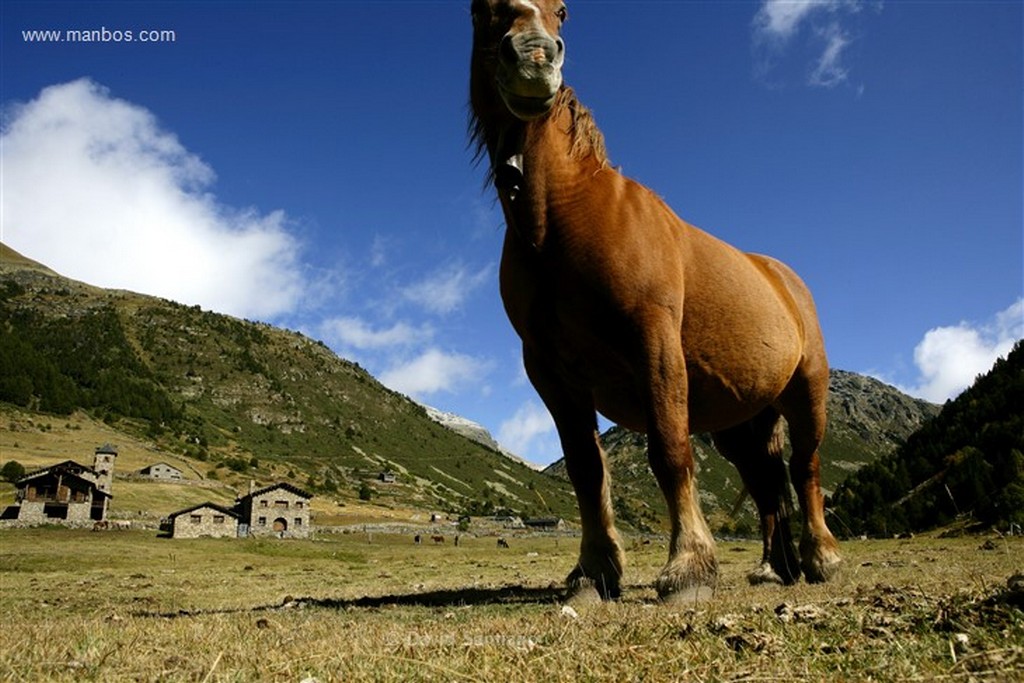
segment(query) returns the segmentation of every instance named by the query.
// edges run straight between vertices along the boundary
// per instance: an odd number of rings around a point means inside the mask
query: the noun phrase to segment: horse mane
[[[603,135],[597,126],[591,111],[581,103],[571,87],[563,85],[560,89],[552,109],[544,118],[556,117],[566,110],[570,112],[570,159],[581,160],[593,156],[601,167],[609,166],[610,162],[608,158]],[[497,146],[498,132],[491,123],[470,108],[469,129],[470,144],[474,149],[474,161],[478,162],[486,156],[493,156]],[[488,182],[493,181],[493,167],[488,174]]]
[[[564,85],[560,90],[551,114],[555,115],[567,108],[571,114],[571,127],[570,132],[571,140],[570,157],[579,161],[592,155],[602,167],[610,164],[607,154],[603,135],[597,126],[591,111],[580,102],[572,88]]]

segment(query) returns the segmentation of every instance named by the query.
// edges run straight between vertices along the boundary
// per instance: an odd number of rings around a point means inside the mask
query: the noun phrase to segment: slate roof
[[[280,482],[254,491],[241,497],[241,500],[253,498],[277,489],[282,488],[310,500],[314,495],[291,484],[284,482]]]
[[[173,519],[181,515],[190,513],[202,508],[210,508],[223,513],[236,519],[240,519],[240,515],[236,512],[232,510],[211,502],[205,502],[188,508],[171,513],[166,517],[169,519]]]
[[[112,494],[99,488],[96,480],[97,474],[93,469],[70,460],[68,460],[33,471],[18,479],[15,484],[19,488],[27,486],[31,481],[48,476],[56,476],[69,477],[77,480],[92,488],[94,494],[113,498]]]
[[[170,469],[183,473],[183,471],[179,468],[162,461],[158,461],[144,467],[139,471],[144,473],[151,470],[153,468],[161,465]]]
[[[97,473],[90,467],[81,464],[71,460],[67,460],[62,462],[40,468],[29,472],[17,480],[16,484],[20,484],[29,480],[51,472],[57,471],[79,476],[84,473],[97,477]]]

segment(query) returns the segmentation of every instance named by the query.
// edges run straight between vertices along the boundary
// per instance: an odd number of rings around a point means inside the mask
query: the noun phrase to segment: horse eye
[[[564,22],[567,20],[568,16],[567,8],[564,5],[556,11],[556,15],[560,22]]]

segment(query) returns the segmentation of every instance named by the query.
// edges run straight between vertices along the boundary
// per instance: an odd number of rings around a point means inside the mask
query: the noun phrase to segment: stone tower
[[[94,464],[93,468],[97,474],[96,484],[98,489],[108,494],[112,495],[111,491],[113,475],[114,465],[118,452],[116,447],[108,443],[95,449]]]

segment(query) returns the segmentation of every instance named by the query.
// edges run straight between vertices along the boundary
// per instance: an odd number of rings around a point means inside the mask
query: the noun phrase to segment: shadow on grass
[[[356,609],[376,609],[393,606],[432,607],[432,608],[505,604],[554,604],[565,601],[566,591],[561,586],[535,587],[516,585],[507,585],[502,587],[484,588],[457,588],[415,593],[393,594],[345,599],[327,599],[287,596],[281,604],[257,606],[249,608],[180,610],[175,612],[136,612],[133,616],[164,618],[168,619],[216,614],[226,614],[312,608],[343,610]]]
[[[498,604],[549,604],[562,601],[565,597],[565,589],[558,587],[533,587],[514,585],[507,585],[502,587],[490,588],[463,588],[439,590],[419,593],[395,594],[380,596],[369,596],[351,599],[298,599],[294,602],[304,606],[326,608],[330,609],[375,608],[390,606],[446,607],[469,606],[478,606]]]

